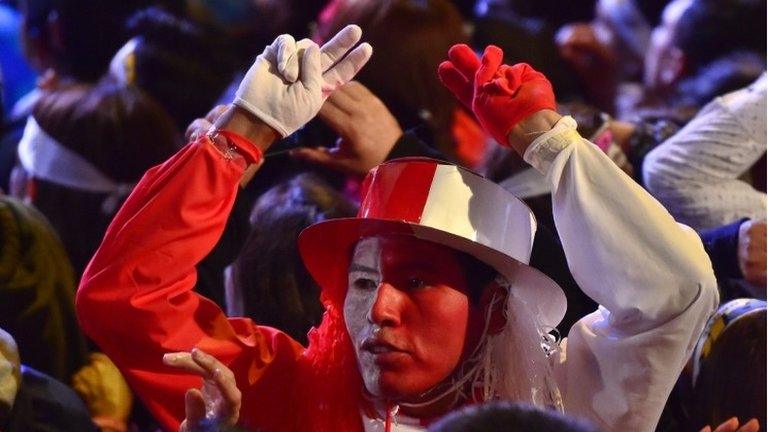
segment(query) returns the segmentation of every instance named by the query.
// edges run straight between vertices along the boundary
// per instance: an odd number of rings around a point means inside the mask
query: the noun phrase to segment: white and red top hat
[[[363,198],[357,217],[329,220],[310,226],[301,233],[299,240],[300,253],[308,270],[323,290],[325,298],[339,305],[343,303],[348,284],[347,271],[355,244],[362,238],[390,234],[403,234],[440,244],[469,254],[492,267],[509,280],[516,296],[525,302],[543,328],[553,328],[561,321],[566,309],[566,299],[558,285],[546,276],[528,265],[536,226],[535,219],[528,206],[498,185],[474,173],[451,164],[424,158],[404,158],[385,163],[373,169],[366,178],[363,187]]]

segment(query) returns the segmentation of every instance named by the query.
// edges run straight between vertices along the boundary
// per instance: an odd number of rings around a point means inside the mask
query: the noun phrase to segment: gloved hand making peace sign
[[[350,25],[342,30],[320,49],[313,41],[305,40],[297,42],[289,35],[281,35],[259,56],[246,74],[237,91],[233,103],[255,115],[284,137],[289,135],[313,118],[318,112],[323,103],[332,92],[353,78],[369,59],[372,53],[371,45],[364,43],[353,49],[361,37],[362,31],[357,25]]]
[[[503,53],[501,49],[492,45],[487,47],[481,59],[466,45],[460,44],[452,47],[449,51],[449,59],[441,64],[438,71],[442,82],[463,103],[472,110],[483,128],[502,145],[515,147],[519,151],[525,147],[517,148],[509,136],[515,127],[534,114],[543,110],[555,111],[556,106],[554,94],[551,85],[544,75],[524,63],[515,64],[511,66],[503,64]]]

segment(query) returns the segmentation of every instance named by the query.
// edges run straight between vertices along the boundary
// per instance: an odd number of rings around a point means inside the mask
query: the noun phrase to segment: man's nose
[[[395,327],[399,325],[401,321],[401,309],[403,301],[403,293],[387,282],[381,282],[376,291],[376,297],[369,313],[369,320],[373,323],[381,327]]]

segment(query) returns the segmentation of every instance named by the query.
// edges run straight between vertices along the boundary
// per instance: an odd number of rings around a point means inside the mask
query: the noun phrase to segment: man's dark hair
[[[726,54],[735,51],[753,51],[764,56],[766,49],[766,0],[694,0],[681,16],[673,37],[673,43],[685,53],[691,73],[695,73],[698,69]]]
[[[494,279],[499,274],[494,268],[472,256],[466,253],[459,252],[458,257],[465,275],[469,292],[469,298],[474,305],[479,301],[483,291]]]
[[[554,411],[540,409],[525,404],[505,402],[492,402],[487,404],[471,406],[453,412],[444,417],[429,428],[427,432],[527,432],[531,431],[542,432],[599,432],[596,427],[588,423],[568,417]]]

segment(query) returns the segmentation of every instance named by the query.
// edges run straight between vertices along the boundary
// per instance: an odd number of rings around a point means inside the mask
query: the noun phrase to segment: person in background
[[[752,297],[766,299],[766,220],[754,220],[743,218],[734,222],[715,228],[699,231],[705,248],[710,256],[720,288],[722,302],[741,297]]]
[[[0,430],[7,432],[95,432],[99,430],[91,420],[89,414],[80,398],[70,388],[53,378],[22,364],[16,344],[12,336],[0,327]]]
[[[335,0],[329,3],[320,15],[313,39],[318,42],[324,42],[346,25],[353,23],[360,25],[370,42],[377,47],[377,54],[356,79],[376,95],[393,114],[402,128],[407,130],[421,125],[420,136],[449,159],[468,167],[477,167],[485,151],[485,136],[471,116],[467,115],[439,82],[434,72],[449,47],[467,40],[461,15],[448,0],[415,1],[411,0],[363,1]]]
[[[262,195],[254,206],[250,219],[252,230],[242,251],[232,266],[228,287],[227,308],[228,315],[249,317],[255,322],[282,330],[304,346],[308,345],[307,332],[320,323],[324,309],[320,301],[320,289],[310,275],[301,260],[298,249],[298,236],[302,230],[315,223],[335,218],[355,216],[356,208],[352,203],[318,177],[310,174],[301,174],[288,181],[277,185]]]
[[[766,379],[765,363],[766,359],[766,302],[761,300],[742,298],[723,303],[709,320],[697,343],[693,353],[677,382],[664,410],[658,431],[663,432],[756,432],[761,430],[766,420],[766,389],[764,384]]]
[[[684,81],[694,78],[714,62],[735,52],[744,52],[758,54],[765,62],[766,40],[766,22],[761,18],[766,12],[766,3],[759,0],[673,0],[664,9],[660,25],[654,29],[646,59],[643,79],[645,87],[663,100],[686,97],[682,93]],[[756,78],[756,76],[741,84],[729,89],[717,89],[711,97],[745,86]],[[700,106],[708,101],[699,101]]]
[[[766,281],[765,277],[766,165],[766,77],[764,73],[757,81],[747,87],[717,98],[704,107],[684,128],[657,147],[646,156],[643,168],[644,183],[649,191],[666,206],[676,219],[702,231],[720,283],[724,299],[746,296],[765,298]]]
[[[551,80],[559,102],[585,101],[589,97],[577,75],[559,53],[555,41],[555,36],[558,29],[574,22],[589,21],[594,15],[594,0],[584,0],[570,1],[566,3],[548,0],[536,2],[513,0],[477,0],[475,10],[475,18],[472,22],[472,44],[476,49],[492,44],[501,47],[505,54],[505,62],[509,64],[524,62],[545,74]]]
[[[130,39],[120,49],[111,60],[109,72],[116,81],[139,87],[161,105],[173,119],[180,135],[191,121],[212,106],[230,82],[235,72],[236,64],[223,37],[187,18],[175,15],[159,7],[151,7],[137,12],[128,19],[125,26]]]
[[[0,327],[14,334],[17,345],[25,364],[64,383],[70,383],[73,375],[88,362],[86,342],[77,322],[74,307],[75,277],[68,258],[59,238],[44,216],[34,208],[12,197],[0,195],[0,300]]]
[[[180,13],[211,29],[216,33],[224,34],[230,41],[243,73],[250,65],[252,60],[276,37],[281,34],[291,34],[299,39],[309,37],[317,15],[329,0],[230,0],[226,1],[210,0],[182,0],[174,3],[181,3],[181,7],[176,7],[174,12]],[[242,76],[233,79],[234,91]]]
[[[635,115],[648,115],[648,110],[671,109],[683,118],[683,123],[699,108],[716,96],[745,86],[754,80],[765,67],[766,33],[765,21],[761,17],[765,15],[765,3],[757,0],[704,0],[640,1],[598,1],[596,20],[590,24],[579,23],[561,29],[557,37],[560,52],[586,84],[593,103],[606,112],[622,120],[633,121]],[[638,79],[637,69],[642,72],[642,86],[620,85]],[[649,35],[646,29],[647,23],[658,22]]]
[[[766,307],[765,302],[741,299],[724,304],[710,320],[694,352],[692,370],[692,402],[693,424],[697,426],[727,424],[745,425],[741,428],[744,432],[759,430],[761,425],[766,425],[766,368]]]
[[[35,85],[36,75],[24,58],[22,51],[21,37],[21,15],[14,5],[0,2],[0,44],[3,48],[0,52],[0,75],[2,75],[2,112],[10,112],[17,101],[24,95],[33,89]]]
[[[74,308],[75,278],[68,258],[58,237],[43,215],[34,208],[12,197],[0,195],[0,300],[0,328],[16,334],[12,349],[19,352],[28,370],[24,379],[34,381],[33,388],[39,386],[50,388],[54,397],[62,384],[70,385],[85,402],[91,416],[102,431],[121,431],[125,429],[131,404],[131,393],[119,372],[103,353],[90,353],[76,319]],[[42,423],[34,426],[17,419],[12,422],[17,431],[37,431],[47,421],[52,428],[56,423],[56,411],[44,412],[46,408],[35,405],[26,398],[19,406],[20,417],[27,417],[29,409],[40,410],[32,417]],[[44,384],[55,379],[57,384]],[[0,419],[0,430],[5,430]]]
[[[426,432],[527,432],[531,431],[542,432],[599,432],[598,428],[588,422],[571,418],[551,410],[544,410],[523,404],[506,402],[489,402],[489,403],[462,408],[447,415],[429,427]]]
[[[23,133],[26,121],[43,92],[56,92],[59,88],[80,84],[89,85],[95,83],[106,73],[111,57],[126,40],[123,29],[124,20],[136,9],[154,0],[126,0],[113,3],[97,0],[19,0],[17,4],[22,18],[20,37],[26,60],[37,75],[37,84],[34,89],[19,99],[7,116],[4,134],[0,139],[0,189],[9,190],[9,179],[16,160],[16,149]]]
[[[160,106],[137,88],[120,84],[107,79],[93,86],[75,85],[44,95],[36,105],[33,114],[27,122],[18,152],[20,173],[15,182],[14,192],[35,205],[48,219],[61,239],[74,268],[76,279],[82,274],[91,255],[100,242],[109,221],[119,205],[145,170],[163,160],[177,148],[176,130],[171,120]]]
[[[662,10],[669,0],[598,0],[595,4],[594,20],[569,23],[559,28],[554,39],[558,47],[558,54],[570,67],[582,84],[585,100],[611,115],[615,112],[615,100],[622,84],[641,80],[646,53],[650,44],[651,31],[659,22]]]
[[[137,425],[131,421],[131,411],[133,403],[133,396],[131,391],[118,369],[104,353],[94,352],[89,355],[89,363],[78,371],[72,378],[72,387],[85,403],[93,421],[102,432],[126,432],[129,428]]]
[[[757,81],[747,87],[717,98],[706,106],[679,132],[657,147],[646,156],[643,171],[645,187],[681,222],[700,230],[720,226],[741,218],[766,220],[765,166],[766,142],[766,77],[764,73]]]

